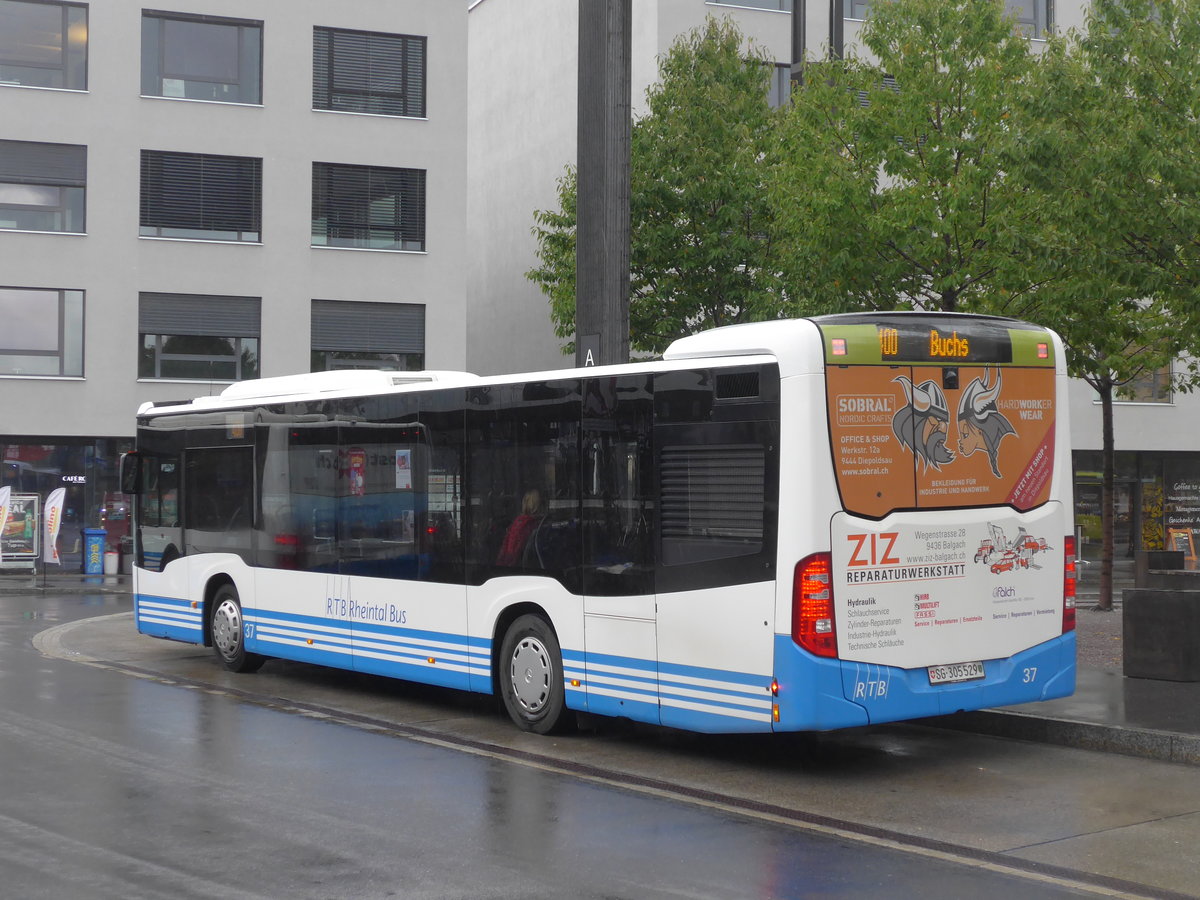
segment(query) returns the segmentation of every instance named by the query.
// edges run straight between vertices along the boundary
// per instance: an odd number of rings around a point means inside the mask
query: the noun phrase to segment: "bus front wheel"
[[[569,729],[575,716],[565,705],[561,649],[554,631],[544,619],[536,615],[523,615],[515,620],[504,635],[499,663],[499,688],[506,711],[515,724],[523,730],[539,734],[549,734]]]
[[[231,584],[224,584],[216,593],[212,601],[211,628],[212,644],[216,655],[222,666],[232,672],[249,673],[258,670],[265,661],[265,657],[246,652],[244,640],[243,616],[237,591]]]

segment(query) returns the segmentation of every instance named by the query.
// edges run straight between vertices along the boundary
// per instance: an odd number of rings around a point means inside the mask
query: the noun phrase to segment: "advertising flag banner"
[[[2,542],[9,514],[9,508],[11,501],[11,486],[0,487],[0,554],[2,554]]]
[[[44,547],[43,558],[46,563],[62,564],[57,549],[57,539],[61,524],[62,510],[65,498],[65,488],[57,488],[48,497],[44,508],[43,529]]]

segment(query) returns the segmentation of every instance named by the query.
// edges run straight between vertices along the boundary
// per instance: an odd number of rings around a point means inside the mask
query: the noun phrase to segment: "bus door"
[[[135,551],[138,565],[151,571],[160,571],[172,560],[180,556],[183,544],[179,505],[179,457],[172,455],[157,455],[141,452],[142,486],[136,498],[137,507],[135,539]]]
[[[342,421],[338,429],[342,461],[337,517],[339,590],[353,630],[355,670],[460,688],[469,687],[472,661],[466,622],[466,591],[453,559],[458,509],[450,502],[457,485],[457,438],[461,431],[461,414],[448,416],[436,399],[404,394],[362,400],[356,421]],[[429,407],[427,425],[421,403]]]
[[[656,611],[653,577],[654,493],[651,440],[653,413],[650,375],[630,375],[585,379],[583,387],[581,474],[585,659],[588,711],[652,722],[659,722]],[[570,677],[572,660],[564,660]]]
[[[770,730],[771,696],[779,460],[779,373],[773,364],[662,373],[656,376],[654,445],[659,493],[656,586],[656,613],[661,723],[705,732]]]
[[[248,445],[192,448],[184,452],[184,502],[183,517],[186,553],[230,553],[240,557],[249,564],[253,562],[253,544],[252,527],[255,500],[254,447]]]
[[[248,622],[256,627],[247,645],[256,652],[272,655],[273,646],[282,645],[291,659],[350,668],[351,634],[345,580],[337,571],[337,499],[339,479],[338,434],[330,412],[317,403],[279,413],[277,419],[261,415],[257,430],[260,500],[258,530],[255,610],[246,612]]]

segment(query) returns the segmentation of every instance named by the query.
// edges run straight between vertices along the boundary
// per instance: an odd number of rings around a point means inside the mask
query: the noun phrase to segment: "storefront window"
[[[30,437],[26,438],[6,438],[7,443],[0,443],[0,487],[10,487],[14,495],[38,496],[38,509],[43,507],[47,497],[57,488],[66,488],[66,495],[58,544],[62,571],[80,569],[82,554],[81,532],[83,528],[104,528],[109,548],[118,548],[130,536],[129,498],[119,492],[119,461],[121,453],[133,448],[130,439],[76,439],[56,437]]]
[[[1164,469],[1164,521],[1166,549],[1183,551],[1185,555],[1185,566],[1194,569],[1198,567],[1197,552],[1200,548],[1200,458],[1168,459]]]
[[[1200,568],[1200,456],[1194,454],[1121,452],[1116,454],[1116,474],[1114,482],[1114,546],[1118,556],[1131,556],[1141,551],[1182,550],[1187,568]],[[1075,473],[1075,519],[1082,541],[1080,550],[1085,558],[1099,558],[1102,538],[1102,505],[1101,454],[1097,451],[1076,451],[1074,455]]]

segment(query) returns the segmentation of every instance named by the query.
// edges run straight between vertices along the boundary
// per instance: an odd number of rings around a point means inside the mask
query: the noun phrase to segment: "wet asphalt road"
[[[863,842],[721,807],[719,785],[699,804],[670,797],[487,752],[485,740],[454,746],[331,719],[278,702],[280,681],[294,697],[347,689],[336,672],[268,663],[266,678],[241,678],[232,694],[198,649],[152,641],[175,665],[176,682],[44,656],[33,644],[35,637],[58,625],[127,611],[128,595],[0,594],[0,896],[7,898],[590,898],[788,898],[815,897],[1028,898],[1121,895],[993,866],[922,847]],[[716,764],[745,770],[742,778],[770,778],[774,761],[763,767],[752,741],[743,767],[738,743],[699,744],[619,731],[581,739],[574,752],[613,753],[612,743],[665,754],[663,773],[692,766],[697,751]],[[452,697],[453,733],[507,730],[483,702]],[[854,773],[818,761],[822,784]],[[386,707],[390,693],[367,685],[368,703]],[[187,672],[211,672],[211,690],[187,679]],[[856,745],[833,743],[834,755]]]

